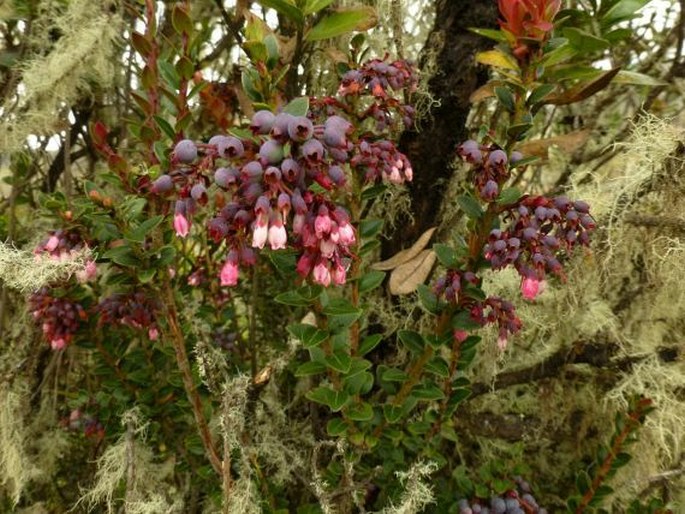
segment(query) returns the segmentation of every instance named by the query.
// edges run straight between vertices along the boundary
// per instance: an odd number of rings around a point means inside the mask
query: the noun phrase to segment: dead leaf
[[[561,93],[546,96],[544,102],[545,104],[564,105],[575,103],[586,99],[607,87],[615,76],[619,73],[620,68],[614,68],[603,73],[597,77],[589,81],[581,82]]]
[[[374,264],[370,267],[375,270],[384,271],[391,270],[410,260],[421,252],[425,248],[437,227],[433,227],[424,232],[414,244],[408,249],[400,251],[389,259]]]
[[[538,157],[543,160],[547,160],[549,148],[555,146],[566,154],[572,154],[586,143],[591,133],[591,129],[583,129],[559,136],[543,139],[533,140],[517,145],[516,149],[526,157]]]
[[[469,100],[472,103],[477,103],[484,100],[495,96],[494,88],[497,84],[490,82],[480,87],[476,90],[470,95]]]
[[[431,250],[422,250],[418,255],[394,269],[391,274],[389,281],[389,290],[392,295],[412,294],[417,288],[421,284],[427,279],[436,260],[436,254]]]

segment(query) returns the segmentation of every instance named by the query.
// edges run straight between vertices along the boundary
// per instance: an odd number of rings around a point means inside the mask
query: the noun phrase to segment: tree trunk
[[[383,246],[383,257],[387,258],[417,239],[422,232],[437,223],[436,219],[443,199],[445,187],[451,175],[450,162],[454,159],[456,145],[467,137],[465,124],[470,108],[469,98],[472,92],[487,81],[488,73],[485,67],[475,65],[474,54],[494,46],[492,41],[468,31],[470,27],[495,28],[497,18],[497,6],[496,1],[436,0],[436,13],[435,22],[422,53],[420,65],[423,72],[435,71],[428,84],[429,92],[440,104],[432,108],[420,131],[408,131],[403,134],[399,147],[410,159],[414,172],[413,182],[409,186],[415,222],[411,224],[406,220],[400,220],[397,230]],[[435,62],[431,64],[431,56],[435,56]]]

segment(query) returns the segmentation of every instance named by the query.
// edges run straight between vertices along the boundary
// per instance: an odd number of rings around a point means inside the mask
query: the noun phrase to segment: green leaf
[[[468,28],[469,31],[479,35],[493,40],[498,42],[505,43],[507,42],[507,37],[505,33],[499,30],[488,29],[478,28]]]
[[[604,25],[611,25],[622,21],[626,21],[634,17],[639,10],[648,4],[650,0],[621,0],[608,10],[601,19],[601,23]]]
[[[191,79],[193,76],[195,71],[195,67],[192,61],[186,56],[183,56],[176,62],[175,67],[177,72],[182,79],[187,80]]]
[[[370,421],[373,417],[373,410],[372,406],[368,403],[364,402],[359,403],[348,407],[346,414],[348,418],[357,421]]]
[[[301,296],[298,291],[291,290],[280,294],[275,297],[275,301],[282,304],[294,306],[308,306],[311,302]]]
[[[315,347],[319,345],[328,338],[330,334],[328,332],[320,330],[316,327],[311,325],[298,323],[289,325],[287,329],[296,339],[300,340],[305,348]]]
[[[391,404],[385,404],[383,407],[383,412],[386,419],[388,423],[393,424],[400,420],[402,416],[402,408]]]
[[[188,35],[192,33],[193,25],[191,18],[185,7],[182,3],[176,3],[173,8],[172,13],[172,25],[177,33]]]
[[[111,260],[113,262],[119,265],[127,267],[140,267],[140,260],[135,255],[132,249],[129,245],[121,245],[105,252],[102,256],[102,258]]]
[[[438,314],[441,309],[441,304],[436,296],[429,287],[424,284],[420,284],[417,288],[417,290],[422,307],[428,312],[434,314]]]
[[[502,86],[496,86],[494,89],[494,93],[502,105],[510,112],[514,112],[516,107],[515,106],[515,100],[513,95],[510,89],[506,87]]]
[[[389,382],[404,382],[408,379],[408,375],[402,370],[395,368],[388,367],[382,372],[380,377],[382,381]]]
[[[434,383],[430,381],[427,381],[413,388],[412,395],[421,400],[431,401],[440,400],[445,398],[444,392]]]
[[[153,279],[156,274],[157,270],[155,269],[146,269],[138,272],[138,280],[143,284],[149,283]]]
[[[333,2],[333,0],[307,0],[303,11],[306,16],[310,14],[315,13],[325,8]]]
[[[425,346],[425,342],[422,336],[418,333],[413,331],[407,330],[398,330],[398,336],[401,341],[405,346],[408,349],[415,354],[419,354],[423,352]]]
[[[176,249],[172,246],[165,246],[160,249],[159,258],[156,264],[159,267],[164,267],[168,266],[173,263],[176,255]]]
[[[298,97],[289,102],[284,108],[283,106],[283,112],[290,114],[294,116],[306,116],[309,109],[309,97]]]
[[[171,87],[175,91],[179,90],[180,84],[180,77],[174,65],[169,62],[161,59],[158,63],[159,69],[161,75],[164,79],[167,85]]]
[[[146,236],[158,226],[163,220],[165,216],[158,215],[144,221],[137,227],[127,234],[125,236],[126,239],[130,241],[139,243],[143,243]]]
[[[367,188],[362,192],[361,196],[362,200],[366,201],[375,198],[387,190],[387,186],[382,184],[378,184],[380,185],[375,185]]]
[[[567,42],[564,44],[545,54],[541,62],[541,66],[546,67],[550,67],[573,58],[578,52],[574,47]]]
[[[360,293],[364,293],[372,290],[379,286],[383,281],[385,277],[385,273],[381,271],[370,271],[361,277],[358,289]]]
[[[521,198],[522,194],[517,188],[511,187],[513,188],[507,188],[502,191],[497,199],[497,204],[502,205],[510,205],[514,204]]]
[[[507,130],[507,135],[516,141],[519,141],[523,139],[528,131],[533,127],[532,123],[521,123],[509,126]]]
[[[352,359],[346,352],[342,351],[336,351],[331,355],[326,358],[326,362],[329,367],[339,372],[344,374],[349,372],[351,368],[352,363]]]
[[[173,128],[170,123],[163,118],[155,114],[153,117],[159,127],[169,139],[174,140],[175,136],[175,132]]]
[[[343,391],[335,391],[329,387],[325,386],[320,386],[315,389],[307,393],[306,396],[309,400],[326,405],[334,412],[340,411],[347,403],[350,399],[349,395]]]
[[[326,428],[328,435],[333,436],[338,436],[343,435],[347,431],[348,427],[346,421],[340,418],[334,418],[329,420]]]
[[[441,264],[447,268],[453,268],[457,267],[459,263],[459,259],[457,253],[451,246],[439,243],[433,245],[433,251],[436,253],[437,257]]]
[[[376,347],[381,341],[383,337],[382,334],[372,334],[363,339],[360,345],[359,350],[359,355],[364,355],[368,353]]]
[[[437,356],[427,363],[425,368],[428,372],[443,378],[449,377],[449,365],[441,356]]]
[[[308,41],[316,41],[336,37],[357,30],[366,30],[374,25],[376,16],[374,8],[368,7],[361,7],[335,12],[326,16],[309,31],[305,39]]]
[[[584,494],[590,489],[591,483],[590,477],[588,475],[585,471],[581,471],[577,474],[576,481],[576,487],[578,491],[582,494]]]
[[[362,238],[369,238],[373,237],[379,233],[382,228],[383,224],[383,219],[366,219],[361,222],[359,228],[359,233]]]
[[[457,197],[457,202],[460,207],[465,213],[469,218],[477,219],[481,217],[483,213],[480,203],[476,199],[469,195],[462,195]]]
[[[303,27],[304,21],[304,16],[303,12],[287,0],[256,0],[265,7],[271,8],[290,19],[298,25]]]
[[[307,362],[300,365],[295,372],[295,377],[302,377],[325,373],[327,368],[325,364],[321,362],[311,361],[313,362]]]
[[[527,100],[527,105],[531,105],[531,106],[540,102],[550,93],[555,89],[556,85],[552,84],[543,84],[539,86],[532,91]]]
[[[343,379],[345,390],[354,395],[359,394],[365,394],[369,392],[373,386],[374,378],[372,374],[367,371],[365,371],[371,367],[371,362],[364,359],[354,358],[350,369]]]
[[[480,328],[481,325],[475,321],[473,319],[469,311],[460,311],[452,317],[451,322],[452,328],[456,330],[464,330],[468,331],[473,329]]]
[[[564,29],[563,30],[563,35],[569,40],[569,44],[579,53],[584,54],[599,52],[605,50],[611,46],[610,42],[602,38],[597,37],[587,32],[574,27],[569,27]]]
[[[343,298],[333,298],[323,310],[323,314],[327,316],[339,326],[348,326],[355,322],[362,314],[362,310],[353,306],[349,301]]]

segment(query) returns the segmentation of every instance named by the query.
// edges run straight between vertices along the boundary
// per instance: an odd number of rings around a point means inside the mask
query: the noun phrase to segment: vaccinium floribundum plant
[[[85,182],[87,198],[74,203],[75,215],[62,216],[66,226],[48,234],[35,253],[62,260],[86,246],[98,253],[97,265],[90,261],[76,281],[35,292],[29,305],[51,348],[61,351],[77,342],[87,349],[95,348],[107,375],[97,402],[87,401],[89,410],[99,406],[97,433],[109,431],[116,413],[136,402],[156,419],[153,438],[177,437],[189,472],[199,470],[210,492],[221,487],[228,506],[238,480],[260,482],[270,509],[295,507],[277,499],[254,446],[254,427],[243,420],[238,436],[230,430],[227,399],[246,397],[244,419],[250,419],[266,382],[279,379],[287,391],[304,391],[287,415],[301,416],[299,400],[325,424],[317,439],[339,438],[344,465],[328,464],[325,482],[341,491],[341,506],[375,508],[395,498],[398,485],[395,473],[420,460],[433,460],[446,487],[439,496],[438,512],[543,512],[522,479],[496,479],[456,495],[454,472],[455,413],[471,391],[465,373],[475,356],[481,328],[493,325],[501,351],[522,326],[515,307],[520,299],[488,295],[482,288],[484,275],[511,266],[519,274],[523,301],[534,301],[548,283],[565,281],[564,262],[576,248],[588,246],[595,223],[587,203],[564,196],[534,196],[512,186],[531,160],[517,150],[542,106],[553,97],[555,85],[546,83],[543,65],[559,2],[539,0],[500,1],[501,31],[490,33],[501,45],[477,58],[495,69],[491,93],[497,99],[497,121],[454,150],[468,165],[467,191],[455,200],[469,219],[459,245],[436,244],[433,249],[442,267],[430,285],[418,286],[418,297],[428,316],[429,331],[405,329],[389,335],[370,313],[371,294],[385,280],[385,273],[371,267],[383,221],[370,217],[386,190],[412,182],[415,170],[397,143],[400,132],[413,126],[415,113],[410,101],[419,81],[412,63],[387,56],[359,63],[360,38],[353,39],[351,59],[340,68],[336,95],[285,98],[292,71],[279,60],[278,40],[260,20],[250,19],[243,46],[251,62],[244,68],[242,88],[250,112],[228,119],[225,106],[213,113],[214,130],[195,134],[190,100],[208,88],[193,66],[198,52],[188,1],[172,7],[177,54],[163,53],[156,23],[155,2],[145,1],[145,33],[134,33],[131,42],[143,63],[132,142],[125,154],[102,122],[91,126],[92,143],[109,164],[108,185]],[[300,10],[301,2],[268,2],[294,23],[299,53],[319,39],[340,34],[341,18],[349,26],[349,11],[336,12],[318,22],[315,14],[331,2],[307,2],[320,7]],[[249,391],[223,391],[233,378],[249,374]],[[271,376],[273,356],[287,360],[285,378]],[[223,438],[213,429],[209,417],[221,411]],[[324,481],[316,479],[319,501],[326,500]],[[298,344],[297,351],[282,342],[289,338]],[[198,388],[198,370],[208,388]],[[64,213],[65,199],[54,208]],[[395,352],[394,340],[406,351]]]

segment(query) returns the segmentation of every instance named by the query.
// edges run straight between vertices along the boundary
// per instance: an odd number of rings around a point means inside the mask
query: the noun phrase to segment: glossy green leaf
[[[365,219],[360,223],[359,230],[360,236],[363,238],[370,238],[376,236],[381,230],[383,226],[383,219]]]
[[[404,382],[408,379],[408,375],[404,371],[397,368],[389,368],[384,369],[380,377],[382,381],[389,382]]]
[[[502,191],[497,199],[497,203],[500,205],[511,205],[517,202],[521,198],[522,194],[517,188],[511,187],[512,188],[507,188]]]
[[[363,422],[373,419],[373,410],[372,406],[368,403],[364,402],[360,402],[349,407],[346,412],[346,416],[350,419]]]
[[[425,342],[422,336],[418,333],[413,331],[407,330],[398,330],[398,337],[405,347],[415,354],[419,354],[423,352],[425,346]]]
[[[459,260],[458,256],[456,252],[451,246],[439,243],[433,245],[433,251],[436,253],[437,257],[441,264],[447,268],[456,268],[459,264]]]
[[[483,213],[480,203],[473,197],[469,195],[462,195],[457,197],[457,202],[459,206],[464,212],[468,216],[473,219],[477,219],[481,217]]]
[[[265,7],[271,8],[288,18],[300,26],[304,24],[304,13],[292,3],[287,0],[258,0],[256,1]]]
[[[334,412],[340,411],[347,403],[350,399],[349,395],[343,391],[336,391],[326,386],[320,386],[309,392],[305,395],[309,400],[326,405]]]
[[[372,334],[363,339],[359,347],[359,355],[364,355],[368,353],[376,347],[380,343],[383,338],[382,334]]]
[[[349,372],[351,368],[352,363],[352,359],[346,352],[342,351],[336,351],[331,355],[326,357],[326,364],[331,368],[343,374]]]
[[[307,324],[298,323],[289,325],[287,329],[296,339],[300,340],[305,348],[309,348],[318,346],[329,337],[328,332],[320,330],[315,326]]]
[[[307,362],[300,365],[295,372],[295,376],[302,377],[325,373],[327,369],[326,365],[321,362],[314,361],[310,362]]]
[[[311,29],[306,36],[306,41],[316,41],[336,37],[357,30],[366,30],[375,24],[375,12],[373,8],[365,7],[360,7],[347,10],[335,12],[326,16]]]
[[[309,97],[298,97],[289,102],[283,109],[283,112],[290,114],[294,116],[306,116],[309,109]]]
[[[361,277],[359,284],[359,293],[365,293],[374,289],[380,285],[383,281],[385,277],[385,273],[381,271],[370,271]]]
[[[326,430],[329,435],[334,437],[342,435],[347,432],[348,427],[346,421],[340,418],[334,418],[329,420],[327,424]]]
[[[305,15],[307,15],[318,12],[318,11],[322,10],[331,4],[334,0],[307,0],[303,11]]]

